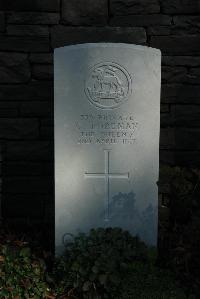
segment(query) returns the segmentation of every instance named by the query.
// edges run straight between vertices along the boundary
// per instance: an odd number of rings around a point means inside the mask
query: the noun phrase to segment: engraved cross
[[[96,173],[91,173],[85,172],[85,177],[88,178],[93,178],[98,179],[98,178],[102,179],[102,177],[105,181],[105,215],[104,219],[105,221],[109,221],[110,217],[109,205],[110,201],[110,179],[129,179],[129,172],[125,173],[111,173],[110,170],[110,150],[106,149],[104,151],[104,173],[100,173],[94,172]]]

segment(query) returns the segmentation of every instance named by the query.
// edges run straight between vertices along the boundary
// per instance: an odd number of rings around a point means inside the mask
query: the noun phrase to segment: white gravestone
[[[159,168],[159,139],[160,117],[160,64],[161,58],[160,51],[156,49],[128,44],[98,43],[74,45],[55,49],[54,57],[55,119],[55,222],[56,252],[60,254],[63,250],[63,240],[72,234],[76,235],[80,232],[88,233],[91,228],[104,227],[120,227],[134,235],[137,235],[149,245],[156,245],[157,239],[157,221],[158,195],[157,184]]]

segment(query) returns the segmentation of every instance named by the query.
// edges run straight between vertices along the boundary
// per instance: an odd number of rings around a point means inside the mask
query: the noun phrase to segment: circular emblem
[[[85,83],[85,92],[87,96],[91,103],[100,108],[105,109],[109,109],[116,108],[127,100],[131,92],[131,78],[129,74],[126,69],[118,64],[111,62],[103,62],[105,63],[100,63],[91,68],[87,79]]]

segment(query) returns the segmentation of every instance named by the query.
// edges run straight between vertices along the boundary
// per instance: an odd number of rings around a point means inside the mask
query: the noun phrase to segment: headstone
[[[160,64],[161,56],[159,50],[147,47],[127,44],[101,43],[73,45],[55,49],[54,58],[55,96],[55,214],[56,252],[60,254],[63,250],[63,243],[72,235],[76,235],[81,232],[87,233],[91,228],[104,227],[120,227],[134,235],[137,235],[149,245],[156,245],[157,239],[157,222],[158,194],[157,185],[159,165],[159,138],[160,116]]]

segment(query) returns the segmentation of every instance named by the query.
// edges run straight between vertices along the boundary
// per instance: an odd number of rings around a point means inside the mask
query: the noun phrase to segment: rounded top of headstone
[[[120,43],[104,42],[100,42],[98,43],[82,43],[78,44],[68,45],[54,49],[54,52],[66,50],[70,50],[78,48],[87,48],[100,47],[104,47],[123,48],[135,50],[146,51],[151,52],[155,54],[160,56],[161,54],[161,53],[160,49],[150,47],[141,45],[138,45],[126,43]]]

